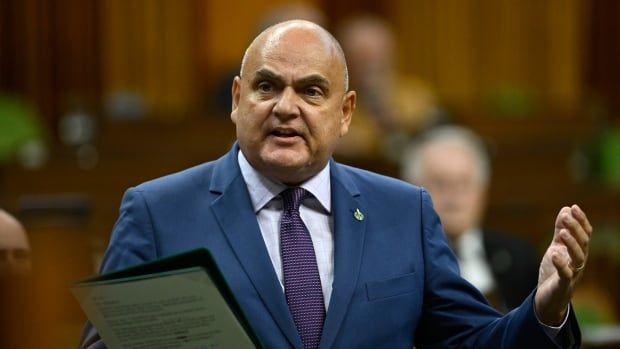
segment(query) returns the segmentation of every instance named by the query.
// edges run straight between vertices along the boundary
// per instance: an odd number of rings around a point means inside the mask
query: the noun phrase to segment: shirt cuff
[[[564,320],[562,322],[559,326],[551,326],[547,325],[540,321],[535,311],[535,315],[537,320],[542,327],[544,332],[546,333],[548,337],[554,341],[555,341],[558,335],[562,329],[563,329],[567,322],[571,311],[571,307],[569,303],[567,309]]]

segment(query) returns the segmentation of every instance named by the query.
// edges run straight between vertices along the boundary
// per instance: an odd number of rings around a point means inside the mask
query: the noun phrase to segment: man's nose
[[[300,112],[299,105],[299,98],[295,90],[291,87],[287,87],[282,90],[282,92],[273,109],[274,114],[279,118],[293,118],[299,116]]]

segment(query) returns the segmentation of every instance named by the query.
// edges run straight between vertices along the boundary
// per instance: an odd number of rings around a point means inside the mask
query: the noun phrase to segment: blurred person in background
[[[46,282],[40,282],[42,275],[35,272],[33,267],[31,245],[24,226],[12,215],[0,208],[0,348],[47,348],[53,342],[50,327],[45,325],[52,321],[58,321],[50,318],[49,306],[57,303],[57,295],[53,286]],[[58,273],[50,273],[46,275],[50,279],[58,279]],[[36,327],[36,336],[30,335]],[[66,283],[62,286],[66,288]]]
[[[30,247],[27,235],[25,230],[18,220],[4,210],[0,209],[0,275],[20,275],[29,273],[31,269]]]
[[[482,292],[496,309],[505,312],[520,305],[536,285],[538,276],[538,258],[535,248],[524,239],[483,228],[482,224],[486,206],[490,175],[490,161],[483,142],[477,135],[468,129],[458,126],[444,125],[430,130],[405,149],[402,164],[402,178],[412,183],[426,188],[430,193],[450,244],[456,254],[462,276]]]
[[[343,21],[337,30],[338,38],[342,45],[349,67],[351,88],[358,92],[356,115],[351,124],[348,137],[342,140],[335,154],[352,158],[365,157],[383,157],[391,160],[398,161],[402,147],[410,137],[436,121],[440,114],[437,99],[430,86],[420,79],[404,73],[397,67],[397,41],[389,24],[381,18],[369,15],[359,15]]]
[[[30,244],[24,228],[16,218],[4,210],[0,209],[0,348],[36,348],[32,341],[34,336],[24,336],[25,331],[33,329],[34,309],[32,305],[33,296],[37,289],[32,282],[30,251]]]

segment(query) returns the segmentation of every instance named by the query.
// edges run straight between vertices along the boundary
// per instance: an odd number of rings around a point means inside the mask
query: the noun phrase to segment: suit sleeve
[[[157,246],[149,210],[143,192],[135,188],[130,188],[125,193],[122,200],[119,217],[113,229],[109,244],[102,262],[100,273],[106,273],[157,258]],[[106,349],[105,345],[100,338],[96,328],[87,320],[82,332],[79,345],[79,349]]]
[[[444,234],[438,217],[433,208],[429,195],[423,190],[421,194],[422,206],[422,242],[424,253],[424,269],[425,275],[424,302],[422,318],[416,330],[416,346],[424,348],[474,348],[478,349],[517,348],[563,348],[552,341],[544,332],[535,315],[533,306],[534,292],[518,307],[503,317],[491,307],[477,289],[459,276],[456,259],[451,251]],[[571,314],[569,329],[577,329],[573,335],[579,339],[578,326],[573,314]],[[578,348],[580,341],[576,340],[569,348]]]

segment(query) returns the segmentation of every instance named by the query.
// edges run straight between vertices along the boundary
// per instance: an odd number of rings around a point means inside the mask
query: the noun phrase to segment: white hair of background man
[[[444,144],[456,145],[470,152],[475,159],[480,181],[485,186],[489,183],[490,177],[490,161],[485,144],[480,137],[470,130],[464,127],[451,125],[443,125],[432,129],[422,135],[420,139],[411,143],[404,149],[401,164],[401,178],[410,182],[417,184],[422,177],[423,171],[423,167],[421,154],[429,147]]]

